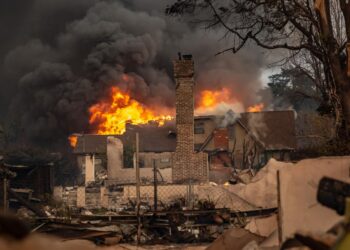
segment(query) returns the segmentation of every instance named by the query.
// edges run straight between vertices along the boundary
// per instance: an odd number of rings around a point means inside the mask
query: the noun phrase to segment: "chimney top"
[[[194,73],[194,65],[193,58],[191,54],[183,55],[182,56],[180,52],[178,54],[179,57],[178,60],[174,60],[174,74],[175,78],[182,78],[193,77]]]
[[[192,60],[192,55],[190,54],[186,54],[188,55],[183,55],[183,59],[186,60]]]
[[[178,52],[178,60],[192,60],[193,56],[190,54],[182,55],[182,53],[180,52]]]

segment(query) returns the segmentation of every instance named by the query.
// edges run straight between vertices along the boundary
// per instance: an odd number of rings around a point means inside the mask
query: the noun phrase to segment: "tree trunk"
[[[337,94],[340,99],[341,106],[342,110],[341,109],[342,117],[342,125],[341,129],[337,135],[341,138],[345,135],[344,139],[348,138],[350,134],[350,81],[347,75],[346,70],[341,64],[338,54],[333,53],[330,57],[330,64],[332,73],[337,89]]]
[[[347,69],[350,65],[344,66],[341,61],[339,53],[341,52],[334,36],[331,18],[330,2],[326,0],[315,0],[315,8],[319,16],[321,31],[325,49],[326,47],[328,52],[327,54],[328,60],[330,64],[330,68],[332,75],[336,88],[336,94],[340,100],[341,110],[341,119],[342,121],[340,131],[337,127],[337,134],[338,138],[347,139],[349,135],[350,123],[350,80],[347,74],[348,69]],[[347,38],[348,42],[350,41],[350,4],[345,0],[339,0],[344,17],[345,21]]]
[[[342,74],[339,76],[341,77],[340,82],[342,94],[341,98],[344,117],[346,136],[348,138],[349,138],[350,128],[350,53],[350,48],[349,50],[350,42],[350,2],[347,0],[340,0],[340,5],[344,16],[346,33],[347,39],[346,53],[347,57],[347,61]]]
[[[350,128],[350,89],[348,86],[347,90],[342,92],[342,97],[341,95],[343,111],[344,119],[344,130],[346,138],[347,139],[349,139],[350,131],[349,132]],[[348,84],[349,86],[349,83]]]

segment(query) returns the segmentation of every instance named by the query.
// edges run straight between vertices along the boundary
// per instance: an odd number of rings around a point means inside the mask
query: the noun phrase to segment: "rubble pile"
[[[43,200],[36,201],[40,205],[40,211],[26,205],[21,199],[30,200],[32,192],[24,189],[15,189],[10,192],[15,192],[21,204],[17,211],[17,216],[27,221],[32,221],[32,231],[58,237],[66,241],[87,240],[97,245],[111,246],[138,242],[144,246],[160,244],[186,244],[211,243],[207,249],[277,249],[283,243],[288,245],[291,240],[295,244],[300,245],[309,239],[318,239],[323,242],[335,242],[336,237],[334,233],[326,233],[335,225],[342,221],[343,217],[336,214],[333,210],[318,204],[316,198],[317,186],[321,178],[325,176],[347,181],[350,162],[350,157],[328,157],[301,161],[295,164],[281,162],[271,159],[266,166],[256,173],[249,173],[250,177],[246,176],[248,172],[243,172],[244,178],[236,178],[237,183],[220,185],[212,183],[192,187],[194,194],[190,200],[180,196],[164,203],[159,201],[158,210],[154,210],[153,204],[154,200],[146,195],[141,199],[140,208],[138,214],[135,198],[130,199],[134,193],[134,189],[130,187],[111,186],[108,196],[104,193],[104,189],[95,183],[85,187],[63,187],[55,190],[55,194],[63,197],[62,201],[44,205]],[[100,205],[105,199],[114,199],[118,206],[106,208]],[[85,207],[76,207],[79,202],[79,197],[84,199]],[[151,195],[151,189],[144,189],[144,193]],[[124,195],[132,193],[130,197]],[[201,245],[199,249],[205,249]],[[283,242],[279,241],[282,236]]]
[[[174,186],[167,185],[161,187],[165,190],[164,194],[172,194],[164,197],[159,202],[159,210],[153,212],[153,198],[146,198],[153,195],[153,187],[143,189],[143,194],[148,194],[141,199],[140,214],[136,215],[135,188],[130,186],[110,186],[108,194],[99,183],[93,182],[85,186],[55,187],[52,202],[48,205],[40,202],[43,216],[39,216],[24,207],[18,210],[18,215],[26,220],[32,220],[32,228],[36,232],[58,237],[67,241],[82,240],[88,240],[98,245],[111,245],[127,243],[158,244],[171,243],[175,244],[211,242],[218,238],[224,230],[234,227],[242,228],[249,224],[249,217],[264,216],[275,213],[275,208],[264,210],[245,200],[235,193],[230,191],[229,187],[220,185],[202,185],[192,186],[195,195],[189,200],[179,194],[185,193],[188,187],[184,185],[176,185],[178,194],[170,192]],[[112,198],[115,206],[107,206]]]
[[[250,182],[246,184],[242,183],[239,183],[235,185],[231,185],[224,187],[230,192],[234,193],[242,199],[250,203],[259,208],[270,208],[278,206],[277,197],[277,171],[288,168],[293,167],[294,164],[290,163],[280,162],[272,158],[264,167],[257,172],[255,176],[251,178]]]

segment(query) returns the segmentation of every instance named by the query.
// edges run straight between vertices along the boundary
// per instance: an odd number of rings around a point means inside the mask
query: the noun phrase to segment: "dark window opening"
[[[203,122],[198,122],[200,123],[195,123],[194,132],[196,134],[203,134],[205,133],[204,124]]]
[[[205,132],[204,128],[199,127],[195,127],[194,129],[194,133],[197,134],[204,134]]]
[[[139,167],[141,168],[145,168],[145,160],[143,158],[139,158]]]

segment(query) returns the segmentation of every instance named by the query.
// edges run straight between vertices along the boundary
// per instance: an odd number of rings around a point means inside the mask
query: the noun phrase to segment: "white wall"
[[[115,180],[119,178],[120,178],[121,171],[123,168],[123,145],[120,139],[110,136],[108,137],[107,138],[107,175],[109,180]]]
[[[95,180],[95,156],[93,155],[86,155],[85,158],[85,184],[89,183],[90,182],[94,182]]]
[[[123,168],[123,145],[121,141],[117,138],[113,137],[107,137],[107,151],[108,173],[108,183],[117,183],[121,184],[134,183],[136,182],[136,172],[135,168]],[[149,182],[153,182],[154,177],[153,168],[140,168],[140,178],[143,183]],[[172,167],[160,169],[159,170],[165,182],[171,182],[172,176]],[[171,153],[166,152],[161,154],[156,154],[158,158],[161,156],[167,157],[171,157]],[[158,179],[160,182],[161,178],[158,174]],[[155,153],[150,153],[151,155]],[[142,154],[145,156],[145,153]]]

